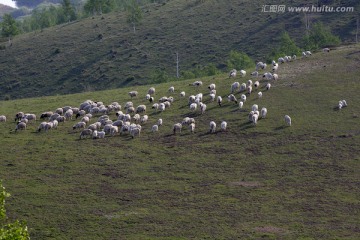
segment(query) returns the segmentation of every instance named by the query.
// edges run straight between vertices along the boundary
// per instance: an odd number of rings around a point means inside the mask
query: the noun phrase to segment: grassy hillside
[[[27,221],[32,239],[314,239],[359,239],[359,165],[360,155],[358,73],[360,45],[339,48],[327,54],[321,53],[279,67],[279,79],[268,92],[264,90],[265,81],[261,79],[261,88],[250,95],[241,111],[236,105],[225,100],[222,108],[209,101],[207,85],[214,82],[217,87],[217,94],[227,98],[232,81],[246,82],[249,77],[230,79],[225,75],[199,79],[205,84],[198,89],[188,85],[193,81],[181,81],[172,83],[176,90],[173,95],[175,100],[170,108],[161,113],[153,112],[144,97],[150,85],[69,95],[34,98],[0,102],[0,113],[8,116],[9,121],[0,125],[1,160],[0,175],[6,188],[13,196],[7,200],[8,216]],[[75,120],[66,122],[50,132],[35,132],[40,121],[29,125],[28,130],[15,133],[12,118],[18,110],[38,114],[67,105],[78,107],[87,98],[107,104],[117,100],[122,106],[130,99],[126,92],[136,89],[140,95],[133,100],[135,106],[145,103],[148,107],[149,122],[144,124],[141,137],[133,139],[127,135],[93,139],[79,140],[79,132],[71,131]],[[187,104],[187,97],[198,92],[204,93],[204,101],[207,105],[207,111],[202,115],[190,112]],[[181,134],[173,135],[171,128],[174,123],[182,121],[185,116],[195,117],[197,129],[193,135],[185,128]],[[268,109],[268,115],[255,127],[246,120],[251,107],[255,103]],[[209,124],[213,120],[219,125],[224,120],[228,122],[228,131],[208,134]],[[156,85],[156,99],[168,95],[169,83]],[[158,133],[151,133],[150,128],[161,117],[165,122]],[[346,99],[349,106],[338,111],[336,107],[339,99]],[[292,127],[285,127],[283,116],[289,113],[293,122]],[[258,100],[256,92],[261,90],[265,94]],[[179,98],[180,91],[186,91],[186,98]],[[110,117],[115,120],[115,114],[111,112]]]
[[[147,84],[156,70],[166,71],[169,76],[176,76],[176,57],[174,53],[179,52],[180,70],[189,70],[212,63],[225,71],[226,61],[230,50],[242,51],[248,54],[255,60],[264,60],[266,55],[278,44],[277,40],[283,30],[289,31],[291,37],[300,40],[304,33],[303,14],[297,13],[261,13],[262,6],[269,3],[262,1],[243,1],[227,0],[223,1],[209,0],[205,1],[193,0],[172,0],[162,4],[151,4],[143,8],[143,19],[135,34],[126,22],[126,14],[122,12],[103,15],[19,36],[13,40],[13,44],[4,51],[0,51],[0,96],[8,99],[74,93],[96,90],[100,90]],[[324,22],[345,41],[355,41],[355,13],[335,13],[311,14],[312,21],[320,20]],[[291,6],[312,6],[312,2],[293,0]],[[357,7],[360,3],[355,0],[337,4]],[[286,1],[281,1],[276,3],[290,6]]]

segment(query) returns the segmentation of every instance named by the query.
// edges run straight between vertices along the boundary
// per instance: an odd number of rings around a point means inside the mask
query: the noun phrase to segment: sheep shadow
[[[276,131],[283,130],[289,127],[290,126],[283,125],[275,128],[273,129]]]

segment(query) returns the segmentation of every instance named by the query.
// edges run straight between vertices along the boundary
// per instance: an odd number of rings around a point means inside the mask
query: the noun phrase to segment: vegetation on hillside
[[[0,239],[5,240],[26,240],[30,239],[30,238],[27,227],[24,223],[17,220],[13,223],[8,223],[8,220],[6,214],[5,203],[5,199],[11,195],[7,192],[6,192],[5,188],[2,184],[2,181],[0,181]]]

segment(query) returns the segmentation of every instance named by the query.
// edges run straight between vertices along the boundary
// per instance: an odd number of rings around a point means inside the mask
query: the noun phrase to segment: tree
[[[95,15],[96,13],[98,14],[107,13],[111,11],[115,8],[116,4],[115,5],[115,0],[88,0],[84,6],[84,10],[87,14],[91,14]]]
[[[64,15],[65,21],[68,22],[75,20],[76,20],[76,14],[74,8],[71,4],[70,0],[63,0],[62,6],[62,10]]]
[[[16,23],[15,19],[9,14],[5,14],[3,17],[3,20],[1,24],[2,31],[1,29],[1,34],[3,37],[7,37],[11,38],[13,36],[17,35],[19,32],[19,30]]]
[[[252,59],[245,53],[241,52],[238,52],[234,50],[232,50],[231,52],[230,50],[229,58],[227,61],[227,66],[229,70],[234,69],[239,69],[237,70],[244,69],[254,67],[254,63]]]
[[[140,7],[136,2],[135,0],[131,0],[130,3],[127,8],[127,22],[131,24],[132,24],[134,33],[136,32],[136,25],[139,24],[142,19],[142,11]]]
[[[30,239],[29,232],[28,234],[27,226],[23,223],[22,223],[17,220],[13,223],[6,223],[6,217],[5,202],[5,198],[10,196],[10,194],[5,191],[5,187],[3,187],[1,180],[0,183],[0,222],[1,226],[0,231],[0,239],[9,239],[26,240]]]
[[[339,37],[332,34],[329,28],[326,27],[320,22],[313,24],[309,34],[305,36],[304,35],[303,42],[304,48],[308,50],[315,50],[324,47],[334,45],[338,45],[342,42],[341,41]]]
[[[289,35],[285,30],[281,35],[279,41],[279,47],[276,48],[271,51],[266,60],[267,62],[271,62],[272,60],[277,59],[280,57],[298,55],[302,54],[300,49],[296,44],[295,42]]]

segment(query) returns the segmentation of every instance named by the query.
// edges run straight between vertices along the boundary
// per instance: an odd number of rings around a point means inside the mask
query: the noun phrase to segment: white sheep
[[[202,81],[196,81],[191,84],[188,85],[192,86],[199,87],[203,85]]]
[[[216,85],[213,83],[209,85],[208,88],[210,91],[213,90],[217,89],[216,88]]]
[[[197,104],[196,103],[192,103],[191,105],[190,103],[190,111],[196,111],[197,107]]]
[[[311,56],[312,55],[311,51],[307,51],[305,52],[306,56]]]
[[[273,76],[272,80],[277,81],[279,77],[278,74],[273,74]]]
[[[252,92],[252,86],[247,86],[247,93],[250,95]]]
[[[133,107],[128,107],[126,110],[127,115],[128,114],[133,113],[135,112],[135,108]]]
[[[0,122],[6,122],[6,116],[4,115],[0,115]]]
[[[227,126],[227,122],[226,121],[222,121],[221,124],[221,129],[222,131],[226,131]]]
[[[273,75],[271,73],[267,72],[263,74],[263,78],[265,78],[267,80],[272,80],[273,79]]]
[[[16,126],[15,131],[20,130],[26,130],[27,125],[25,125],[27,124],[23,122],[19,122]]]
[[[279,65],[280,64],[285,63],[285,59],[282,57],[281,56],[278,60]]]
[[[262,98],[262,92],[258,92],[258,98]]]
[[[222,101],[222,97],[220,96],[217,97],[217,102],[221,108]]]
[[[244,70],[240,70],[240,75],[241,77],[245,77],[246,75],[246,71]]]
[[[200,104],[200,108],[201,114],[204,114],[206,110],[207,106],[207,105],[201,102]]]
[[[253,112],[258,111],[258,105],[257,104],[253,104],[251,109],[253,110],[251,111],[255,111]]]
[[[247,86],[246,83],[242,83],[240,86],[239,92],[241,92],[245,91]]]
[[[182,122],[181,124],[184,125],[190,125],[191,123],[195,123],[195,119],[194,118],[186,117],[185,117]]]
[[[195,129],[195,123],[192,123],[189,125],[189,129],[191,133],[194,133]]]
[[[257,123],[259,115],[255,113],[252,115],[252,121],[254,125],[257,125]]]
[[[146,111],[146,106],[144,105],[139,105],[136,109],[136,113],[145,113]]]
[[[140,129],[137,125],[137,127],[133,127],[129,129],[131,130],[129,132],[133,139],[135,136],[139,136],[140,138],[141,129],[141,127]]]
[[[180,93],[180,97],[185,97],[186,93],[183,91],[181,92]]]
[[[175,90],[174,86],[170,86],[172,87],[169,87],[168,92],[173,93]]]
[[[237,97],[236,99],[235,95],[231,94],[229,95],[228,96],[228,101],[235,102],[237,104],[238,104]]]
[[[242,109],[244,104],[244,102],[243,101],[239,101],[239,109]]]
[[[259,72],[257,71],[255,71],[250,74],[250,75],[257,78],[259,76]]]
[[[131,98],[136,97],[138,94],[138,92],[136,91],[131,91],[128,93]]]
[[[158,110],[162,112],[163,111],[164,111],[166,107],[164,103],[160,103],[158,106]]]
[[[101,139],[105,138],[105,134],[106,135],[104,131],[98,131],[97,135],[99,139],[103,138]]]
[[[143,115],[140,119],[140,123],[143,124],[145,124],[148,120],[148,115]]]
[[[147,94],[152,95],[156,94],[155,93],[155,88],[154,87],[150,87],[148,90]]]
[[[270,90],[271,86],[271,84],[269,83],[267,83],[266,88],[266,90]]]
[[[98,137],[98,131],[97,130],[93,130],[92,134],[92,138],[95,139],[99,138]]]
[[[325,52],[330,52],[330,48],[323,48],[322,51]]]
[[[213,121],[211,121],[210,124],[210,133],[215,133],[216,129],[216,123]]]
[[[261,110],[261,118],[265,118],[267,114],[267,108],[263,107]]]
[[[158,118],[157,124],[159,127],[162,126],[163,122],[164,121],[160,118],[159,120]]]
[[[16,113],[15,117],[15,121],[17,121],[21,120],[24,116],[25,114],[23,112],[19,112],[17,113]]]
[[[252,80],[251,79],[247,81],[246,86],[252,86],[253,84]]]
[[[154,132],[158,132],[159,126],[158,128],[158,124],[157,126],[156,124],[152,126],[152,130],[150,131]]]
[[[232,69],[229,74],[229,78],[232,77],[236,77],[237,73],[237,70],[236,69]]]
[[[212,93],[209,94],[210,98],[211,101],[215,101],[215,99],[216,95]]]
[[[294,54],[292,57],[293,60],[296,60],[297,58],[296,54],[295,56]]]
[[[80,134],[80,139],[85,138],[88,136],[91,137],[92,135],[92,130],[90,129],[83,129]]]
[[[135,114],[132,118],[133,119],[135,123],[139,123],[140,122],[140,118],[141,118],[139,114]]]
[[[151,96],[150,94],[146,94],[145,98],[146,100],[150,100]]]
[[[154,103],[152,106],[152,110],[153,108],[156,112],[158,110],[159,106],[159,104],[158,103]]]
[[[260,84],[259,81],[255,81],[254,86],[256,88],[258,88]]]
[[[238,82],[234,82],[231,86],[231,93],[234,93],[238,88],[239,90],[240,84],[239,82]]]
[[[73,130],[78,129],[85,128],[86,127],[86,123],[84,122],[79,122],[73,125]]]
[[[247,98],[245,94],[242,94],[241,96],[241,100],[245,103],[247,99]]]
[[[23,118],[24,119],[26,119],[30,121],[36,121],[36,115],[34,114],[28,113],[24,115]]]
[[[47,122],[41,122],[37,130],[39,133],[41,130],[45,130],[45,125],[46,127]]]
[[[291,117],[289,115],[285,115],[284,117],[285,123],[289,126],[291,126]]]
[[[272,67],[272,71],[273,73],[277,71],[278,70],[278,66],[279,66],[277,63],[276,65]]]
[[[119,130],[117,126],[111,126],[110,130],[110,134],[111,136],[115,136],[116,134],[117,132],[118,134]]]
[[[71,120],[73,115],[73,111],[70,109],[68,109],[65,113],[64,115],[66,120]]]
[[[177,123],[173,125],[173,134],[177,134],[175,133],[177,132],[181,133],[182,125],[181,123]]]

